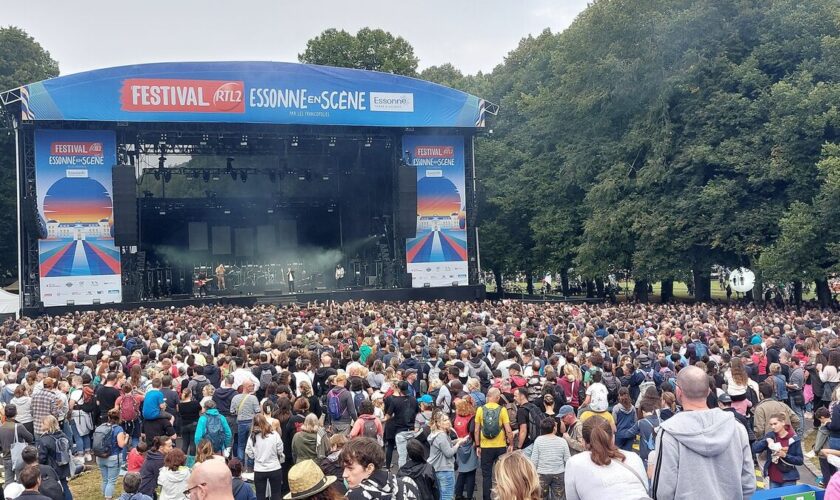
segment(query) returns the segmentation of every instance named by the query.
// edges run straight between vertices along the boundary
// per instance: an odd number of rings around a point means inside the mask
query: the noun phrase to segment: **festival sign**
[[[51,130],[37,129],[35,133],[36,186],[40,223],[46,230],[46,239],[39,239],[40,296],[45,306],[74,305],[121,302],[120,254],[113,241],[113,208],[111,170],[116,162],[115,132],[110,131],[66,130]]]
[[[57,120],[140,122],[211,122],[400,127],[483,127],[487,103],[475,96],[430,82],[402,76],[371,71],[301,64],[266,62],[206,62],[202,63],[160,63],[108,68],[59,77],[27,85],[21,88],[21,118],[28,121]]]
[[[403,136],[403,149],[406,153],[406,163],[417,168],[417,236],[406,241],[407,272],[412,273],[412,287],[463,285],[468,285],[467,244],[465,205],[464,137],[458,136],[420,136]]]

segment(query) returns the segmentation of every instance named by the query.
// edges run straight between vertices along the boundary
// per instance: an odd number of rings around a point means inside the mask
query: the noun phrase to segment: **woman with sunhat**
[[[285,500],[339,500],[343,497],[334,489],[329,487],[336,481],[336,476],[325,476],[318,465],[313,460],[304,460],[290,468],[288,476],[288,484],[291,491],[282,498]]]

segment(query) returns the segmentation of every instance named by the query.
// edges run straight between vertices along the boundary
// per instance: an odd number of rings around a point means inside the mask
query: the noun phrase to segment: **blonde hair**
[[[317,433],[320,427],[320,423],[318,418],[315,414],[310,413],[306,417],[300,428],[300,431],[305,432],[313,433]]]
[[[493,492],[495,500],[541,500],[541,488],[538,475],[532,462],[520,451],[515,451],[501,456],[493,467],[493,474],[496,484]]]
[[[208,384],[203,387],[202,392],[203,396],[207,397],[208,396],[213,396],[215,392],[215,387],[210,384]]]
[[[59,431],[59,425],[57,419],[52,415],[48,415],[42,420],[41,424],[45,434],[51,434]]]

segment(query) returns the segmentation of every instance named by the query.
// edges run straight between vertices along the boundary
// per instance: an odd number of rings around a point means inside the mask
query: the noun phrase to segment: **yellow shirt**
[[[496,403],[487,403],[484,407],[480,407],[476,410],[475,421],[476,428],[480,434],[480,442],[479,446],[482,448],[502,448],[507,447],[506,435],[504,426],[510,422],[506,408],[502,407],[499,418],[500,428],[500,432],[496,437],[491,439],[484,436],[481,432],[481,427],[483,420],[483,412],[484,408],[495,409],[500,407],[500,405]]]

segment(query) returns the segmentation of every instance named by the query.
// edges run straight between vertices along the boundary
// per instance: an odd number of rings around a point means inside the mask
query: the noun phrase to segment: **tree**
[[[0,90],[7,90],[26,84],[58,76],[59,70],[57,62],[52,59],[47,51],[23,30],[15,27],[0,28]],[[10,132],[0,134],[0,210],[7,216],[0,218],[0,281],[10,281],[17,276],[17,221],[15,216],[16,210],[16,160],[14,135]]]
[[[403,37],[395,37],[390,33],[380,29],[361,28],[355,36],[343,30],[329,29],[307,42],[305,51],[298,55],[298,60],[303,63],[371,70],[415,77],[418,61],[412,46]]]
[[[450,87],[461,90],[465,90],[468,83],[461,71],[455,68],[450,62],[442,65],[429,67],[420,72],[419,78]]]

